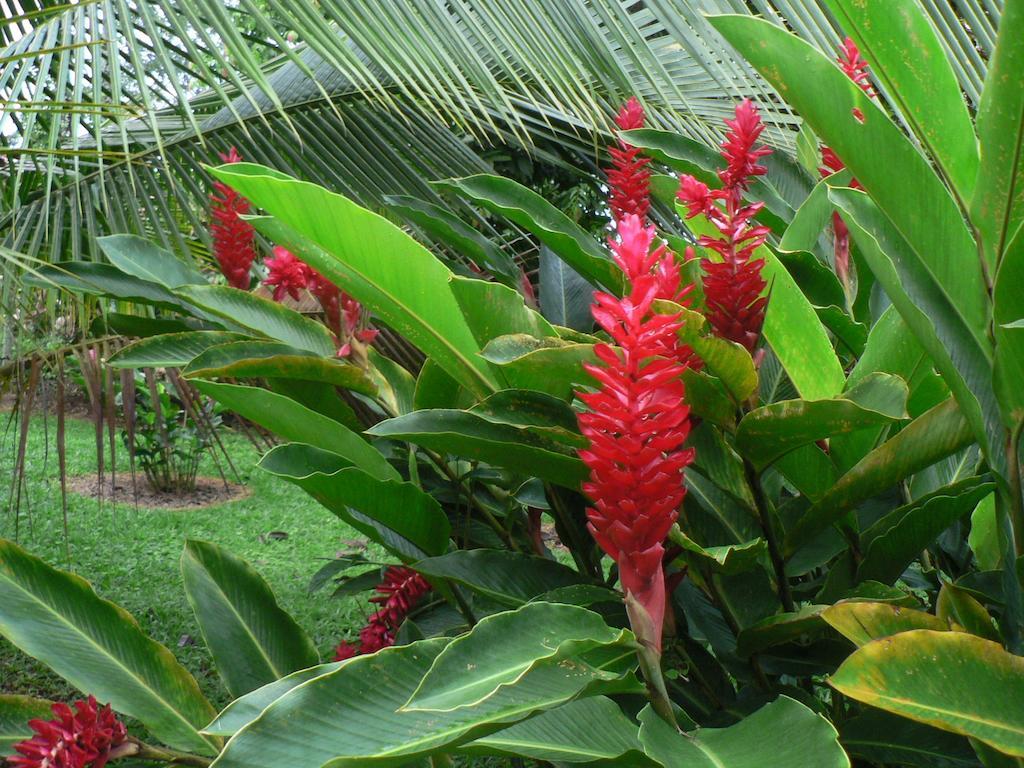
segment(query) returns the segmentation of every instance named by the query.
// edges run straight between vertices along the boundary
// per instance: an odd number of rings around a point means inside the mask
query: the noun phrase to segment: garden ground
[[[269,582],[280,604],[305,628],[327,661],[338,638],[355,635],[370,611],[365,597],[331,599],[329,589],[309,594],[309,580],[328,557],[365,546],[365,539],[298,489],[254,467],[259,455],[245,439],[224,428],[221,433],[238,471],[253,493],[239,500],[189,511],[164,511],[98,501],[69,493],[67,551],[63,531],[57,454],[54,445],[54,419],[33,418],[26,457],[26,488],[22,495],[18,543],[56,567],[69,569],[89,579],[100,596],[121,605],[136,618],[145,632],[168,647],[195,676],[216,708],[229,700],[218,679],[183,590],[178,562],[186,537],[212,541],[248,561]],[[0,691],[54,698],[69,698],[73,693],[65,682],[0,638]],[[66,431],[68,475],[80,475],[96,471],[95,437],[91,423],[69,418]],[[9,422],[8,414],[0,414],[0,478],[10,479],[16,455],[17,425]],[[14,538],[15,517],[10,512],[0,518],[0,537]],[[118,472],[127,469],[127,452],[118,443]],[[207,457],[200,474],[216,475],[216,465]],[[279,531],[287,534],[286,538],[267,535]]]

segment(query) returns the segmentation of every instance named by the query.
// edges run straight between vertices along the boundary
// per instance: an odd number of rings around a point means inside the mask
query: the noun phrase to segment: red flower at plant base
[[[757,161],[772,151],[764,147],[754,148],[763,127],[756,105],[746,99],[736,107],[735,118],[725,122],[730,129],[722,146],[726,167],[717,173],[723,187],[714,191],[690,175],[681,176],[677,198],[688,207],[687,219],[704,214],[720,233],[720,237],[701,236],[698,241],[700,246],[714,251],[721,256],[722,261],[702,260],[707,319],[717,335],[741,344],[753,353],[761,332],[767,300],[762,294],[766,285],[761,275],[764,260],[752,258],[754,251],[765,242],[769,229],[753,222],[764,203],[743,204],[743,195],[753,178],[765,174],[767,169]],[[725,209],[717,204],[721,200]]]
[[[221,271],[231,286],[247,291],[250,283],[250,268],[256,257],[254,227],[239,217],[251,211],[249,202],[221,181],[213,181],[214,192],[210,196],[212,220],[210,230],[213,243],[213,252]],[[223,163],[238,163],[241,158],[234,146],[227,154],[219,154]]]
[[[75,702],[74,709],[63,703],[54,703],[52,709],[57,718],[50,720],[33,719],[28,723],[36,735],[13,746],[19,754],[8,758],[10,765],[22,768],[103,768],[110,756],[111,749],[123,743],[127,737],[126,728],[117,718],[109,706],[98,707],[95,697],[89,695],[88,699]]]
[[[310,279],[310,268],[286,249],[280,246],[274,246],[273,251],[274,256],[265,261],[268,271],[268,276],[265,281],[266,285],[274,287],[273,296],[274,300],[280,302],[286,295],[290,295],[293,299],[299,299],[302,290],[306,289]]]
[[[387,569],[382,583],[376,587],[377,595],[370,600],[381,607],[370,616],[360,633],[358,646],[342,641],[335,649],[334,661],[342,661],[356,655],[370,654],[394,644],[395,634],[408,614],[431,588],[429,584],[419,573],[403,566],[394,566]]]
[[[578,416],[582,434],[589,440],[589,448],[578,453],[590,470],[590,480],[582,486],[594,505],[587,510],[588,527],[600,547],[617,562],[623,592],[646,611],[643,640],[660,653],[665,610],[664,543],[685,495],[684,468],[693,461],[694,451],[682,447],[689,433],[689,408],[685,403],[685,389],[681,377],[686,368],[685,355],[680,356],[677,333],[681,325],[677,317],[653,313],[651,304],[665,292],[673,292],[672,278],[664,279],[666,261],[675,257],[663,247],[650,251],[656,229],[643,226],[639,217],[628,213],[618,224],[619,242],[611,242],[615,260],[630,281],[629,292],[622,298],[595,292],[594,318],[619,347],[599,343],[594,350],[601,364],[584,366],[600,385],[598,392],[578,394],[590,410]],[[678,275],[673,290],[678,296]]]
[[[868,75],[868,64],[862,57],[858,48],[851,38],[847,37],[842,44],[837,61],[844,73],[872,99],[875,94]],[[843,285],[847,286],[849,282],[849,231],[838,212],[833,212],[832,219],[835,239],[834,262],[836,273]],[[846,168],[845,164],[829,146],[822,146],[822,165],[818,170],[823,178]],[[863,116],[859,109],[854,109],[854,117],[862,122]],[[862,188],[857,179],[851,179],[850,186],[854,188]]]
[[[649,187],[650,171],[646,168],[651,159],[642,156],[642,149],[630,146],[620,139],[617,146],[608,147],[612,160],[612,167],[606,170],[610,191],[609,201],[614,221],[619,221],[625,214],[635,214],[642,219],[646,217],[650,207]],[[620,130],[630,130],[643,127],[645,116],[643,108],[635,97],[631,97],[622,108],[615,119],[616,124]]]

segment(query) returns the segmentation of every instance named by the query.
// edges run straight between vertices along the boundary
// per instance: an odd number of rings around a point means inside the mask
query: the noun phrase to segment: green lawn
[[[100,596],[118,603],[136,617],[144,631],[168,647],[194,675],[217,708],[228,702],[183,591],[178,563],[183,544],[188,537],[215,542],[250,562],[271,585],[281,605],[308,631],[326,661],[340,636],[355,634],[370,611],[366,598],[331,599],[329,588],[310,595],[306,587],[316,570],[339,550],[351,549],[365,539],[298,489],[254,467],[259,455],[245,439],[225,429],[222,434],[236,466],[253,492],[248,498],[195,511],[161,511],[99,502],[71,494],[68,498],[70,569],[90,581]],[[21,511],[19,543],[52,565],[67,569],[53,418],[47,425],[49,449],[41,417],[32,422],[27,459],[28,494]],[[0,639],[0,692],[29,694],[51,698],[66,698],[74,694],[56,675]],[[96,454],[93,427],[85,421],[69,420],[67,427],[68,470],[71,475],[95,472]],[[0,478],[10,478],[15,458],[16,425],[0,433]],[[14,537],[14,516],[0,513],[0,537]],[[288,539],[278,540],[264,536],[271,531],[286,531]],[[201,474],[216,475],[214,465],[208,458]],[[0,429],[7,429],[8,414],[0,414]],[[127,453],[119,446],[119,461],[127,465]],[[6,484],[0,490],[6,498]]]

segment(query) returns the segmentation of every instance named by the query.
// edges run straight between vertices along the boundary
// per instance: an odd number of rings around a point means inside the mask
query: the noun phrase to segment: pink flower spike
[[[211,211],[210,233],[213,243],[213,254],[229,285],[247,291],[250,283],[250,268],[256,257],[254,227],[239,217],[249,213],[251,209],[248,201],[221,181],[213,181],[214,192],[210,195]],[[228,153],[219,155],[225,163],[237,163],[242,160],[234,146]]]
[[[48,720],[30,720],[29,725],[36,735],[13,746],[18,754],[7,759],[10,765],[22,768],[103,768],[110,758],[111,750],[127,740],[127,731],[109,706],[99,707],[94,697],[90,696],[85,700],[75,701],[74,709],[63,703],[56,703],[51,707],[56,719]]]
[[[609,204],[612,210],[613,219],[617,221],[627,214],[635,214],[642,219],[646,217],[650,207],[649,185],[650,173],[647,167],[651,159],[642,156],[642,150],[627,144],[620,138],[617,146],[608,147],[612,160],[612,167],[606,170],[610,192]],[[643,108],[635,97],[631,97],[616,116],[615,123],[620,130],[629,130],[643,127],[645,116]]]
[[[274,256],[265,261],[269,274],[264,283],[274,288],[273,297],[275,301],[281,301],[286,295],[290,295],[293,299],[298,300],[302,290],[306,289],[309,279],[310,270],[308,266],[283,247],[276,245],[273,249]]]

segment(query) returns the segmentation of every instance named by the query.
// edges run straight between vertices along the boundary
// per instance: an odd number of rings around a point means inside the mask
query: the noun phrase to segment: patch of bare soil
[[[195,491],[180,493],[153,492],[143,477],[137,477],[134,490],[130,475],[117,474],[117,483],[112,486],[109,477],[105,478],[101,492],[100,484],[95,474],[68,477],[67,483],[68,491],[96,499],[102,497],[103,501],[121,503],[151,509],[175,511],[187,511],[232,501],[247,497],[252,492],[246,486],[230,482],[226,485],[220,478],[206,477],[197,478]]]

